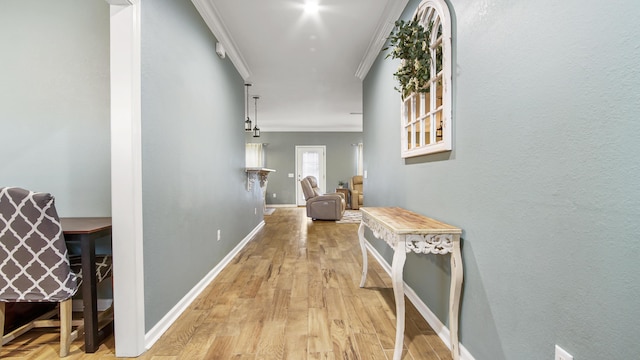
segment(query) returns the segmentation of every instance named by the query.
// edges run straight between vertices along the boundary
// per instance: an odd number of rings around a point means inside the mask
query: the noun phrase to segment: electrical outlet
[[[257,215],[257,208],[254,208],[254,215]]]
[[[573,356],[571,355],[563,349],[561,348],[557,345],[555,345],[555,356],[554,360],[573,360]]]
[[[273,198],[276,198],[276,193],[273,193]]]
[[[217,240],[220,241],[221,239],[221,231],[219,228],[217,231]]]

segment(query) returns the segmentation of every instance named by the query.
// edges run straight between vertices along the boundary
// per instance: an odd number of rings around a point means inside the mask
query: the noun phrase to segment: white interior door
[[[300,184],[300,180],[309,175],[316,177],[318,181],[318,185],[322,193],[326,193],[326,180],[325,176],[326,162],[326,146],[323,145],[319,146],[296,146],[296,175],[297,179],[296,184],[296,193],[297,205],[301,206],[305,205],[304,195]]]

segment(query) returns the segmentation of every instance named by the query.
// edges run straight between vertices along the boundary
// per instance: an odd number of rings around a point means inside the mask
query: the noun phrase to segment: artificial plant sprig
[[[410,21],[398,20],[388,38],[390,46],[382,50],[392,49],[386,56],[386,58],[401,59],[401,63],[398,69],[394,74],[399,83],[400,88],[396,88],[404,98],[415,92],[428,92],[431,75],[431,50],[429,46],[430,42],[432,22],[425,29],[416,18]]]

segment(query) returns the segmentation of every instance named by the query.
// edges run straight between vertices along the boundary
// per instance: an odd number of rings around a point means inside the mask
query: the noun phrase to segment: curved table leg
[[[404,292],[403,271],[404,265],[406,258],[406,249],[404,236],[401,238],[396,245],[392,262],[392,282],[394,293],[396,309],[396,334],[393,360],[400,360],[402,355],[405,323],[405,311]]]
[[[358,235],[361,249],[362,253],[362,257],[363,267],[361,280],[360,285],[361,289],[365,285],[366,277],[368,269],[367,252],[364,235],[364,226],[365,228],[364,222],[361,221],[358,231]]]
[[[451,351],[453,360],[459,360],[458,320],[459,314],[459,308],[463,278],[463,272],[461,254],[460,250],[459,235],[456,235],[456,238],[453,243],[454,246],[452,251],[450,260],[451,268],[450,300],[449,309],[449,322],[451,342]]]

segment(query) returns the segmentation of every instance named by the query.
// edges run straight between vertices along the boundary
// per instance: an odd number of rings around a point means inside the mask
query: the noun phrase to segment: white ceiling
[[[257,116],[261,131],[362,131],[362,80],[381,48],[394,23],[409,0],[315,0],[319,10],[314,14],[305,12],[304,6],[309,0],[192,0],[198,10],[246,82],[251,83],[249,116],[254,120],[254,104],[253,95],[259,95]]]

